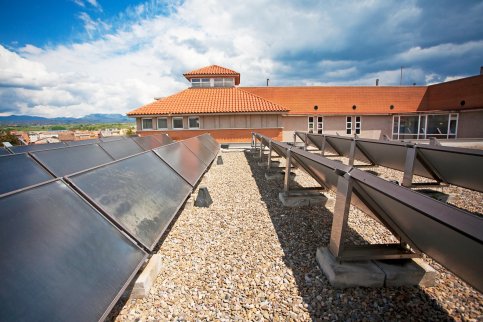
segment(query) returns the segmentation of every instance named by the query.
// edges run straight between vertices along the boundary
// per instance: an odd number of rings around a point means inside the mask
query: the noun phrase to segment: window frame
[[[167,117],[158,117],[157,120],[157,129],[160,130],[158,129],[164,130],[168,130],[169,126],[168,119]],[[166,127],[160,127],[159,124],[159,120],[166,120]]]
[[[426,114],[409,114],[393,115],[393,125],[392,136],[394,140],[399,140],[406,139],[401,137],[401,117],[411,117],[418,116],[418,131],[416,139],[427,139],[431,137],[446,139],[453,139],[457,138],[459,118],[459,113],[430,113]],[[428,135],[428,116],[436,116],[438,115],[446,115],[448,120],[447,133],[445,134],[435,134],[433,133]],[[455,121],[455,132],[453,133],[450,132],[451,126],[451,121]],[[397,132],[394,131],[396,123],[397,125]]]
[[[152,130],[154,129],[153,124],[153,119],[151,118],[141,118],[141,129],[144,130]],[[145,128],[144,125],[144,120],[150,120],[151,122],[151,127],[149,128]]]
[[[352,135],[352,116],[346,116],[345,125],[346,123],[346,134],[348,135]]]
[[[188,119],[188,129],[200,129],[201,127],[200,121],[200,117],[198,116],[189,116]],[[192,120],[190,119],[197,119],[198,121],[198,127],[191,127],[190,121]]]
[[[360,135],[362,130],[362,117],[360,116],[355,116],[354,128],[354,132],[356,135]]]
[[[314,129],[315,121],[314,123],[315,117],[313,116],[308,116],[307,119],[307,132],[310,133],[314,133]],[[310,120],[311,118],[312,120],[312,121]],[[312,128],[311,126],[312,124]]]
[[[182,117],[172,117],[172,129],[175,130],[183,130],[184,128],[184,118]],[[175,123],[174,125],[175,120],[178,120],[181,119],[182,125],[181,127],[175,127]]]

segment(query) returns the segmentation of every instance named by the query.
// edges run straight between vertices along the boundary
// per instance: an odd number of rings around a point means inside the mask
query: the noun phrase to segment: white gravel
[[[347,321],[414,320],[483,320],[483,296],[430,259],[424,258],[439,272],[438,286],[429,288],[407,287],[371,289],[359,288],[340,290],[332,288],[318,267],[315,258],[316,248],[328,244],[333,210],[317,207],[283,208],[277,198],[283,183],[264,180],[264,171],[249,154],[239,153],[223,153],[224,166],[212,165],[205,183],[214,201],[210,208],[184,208],[157,252],[163,257],[163,267],[149,295],[145,299],[120,301],[108,319],[119,321],[199,321],[206,320],[229,321],[265,320],[276,321],[343,320]],[[388,231],[355,208],[351,211],[349,240],[356,243],[395,241]],[[315,181],[297,169],[295,183],[305,187],[315,185]]]

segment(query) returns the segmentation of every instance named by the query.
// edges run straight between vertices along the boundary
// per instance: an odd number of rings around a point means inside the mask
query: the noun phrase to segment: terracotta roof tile
[[[243,90],[250,92],[289,109],[289,114],[339,114],[343,115],[352,114],[387,114],[415,112],[422,106],[427,87],[423,86],[400,86],[396,87],[374,86],[370,87],[324,86],[311,86],[309,87],[242,87]],[[317,111],[313,108],[317,105]],[[356,107],[355,111],[353,108],[354,104]],[[393,104],[393,109],[389,108]]]
[[[209,66],[194,70],[183,74],[189,81],[191,78],[207,76],[208,77],[221,76],[219,77],[228,76],[233,76],[235,79],[235,85],[239,85],[240,81],[240,74],[237,72],[227,68],[216,65],[213,65]]]
[[[230,88],[190,88],[178,93],[153,102],[143,106],[128,113],[129,116],[142,115],[157,115],[180,114],[196,114],[217,113],[256,112],[271,112],[280,113],[287,112],[287,109],[275,103],[269,101],[239,88],[234,87]]]

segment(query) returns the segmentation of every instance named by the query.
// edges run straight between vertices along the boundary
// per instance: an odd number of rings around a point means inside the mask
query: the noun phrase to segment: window
[[[355,119],[355,133],[356,135],[360,135],[361,131],[361,118],[360,116],[356,116]]]
[[[346,119],[346,134],[351,135],[352,133],[352,118],[351,116],[347,116]]]
[[[209,78],[192,78],[191,81],[192,87],[209,87],[211,86]]]
[[[313,133],[314,131],[314,117],[310,116],[308,118],[308,131],[309,133]]]
[[[142,130],[146,130],[153,129],[153,120],[150,118],[143,118],[142,121]]]
[[[323,117],[321,116],[309,116],[308,119],[308,131],[309,133],[313,133],[322,134],[323,132]]]
[[[232,78],[214,78],[214,87],[233,87],[234,85],[234,79]]]
[[[181,117],[173,117],[172,121],[173,129],[183,129],[183,118]]]
[[[439,138],[456,138],[457,125],[458,119],[458,114],[430,114],[426,115],[409,115],[393,116],[393,139],[399,140],[410,139],[427,139],[432,137]]]
[[[450,114],[449,128],[448,132],[449,134],[449,138],[456,138],[457,128],[458,118],[458,114]]]
[[[158,124],[157,122],[157,128],[160,129],[168,129],[168,123],[167,118],[158,118],[157,120]]]
[[[199,119],[199,117],[195,116],[197,117],[189,117],[189,123],[188,121],[189,125],[188,123],[190,129],[195,129],[200,128]]]

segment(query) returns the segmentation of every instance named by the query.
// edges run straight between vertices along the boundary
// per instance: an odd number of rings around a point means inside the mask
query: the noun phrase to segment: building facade
[[[221,142],[250,142],[251,132],[255,131],[276,139],[288,141],[292,140],[294,131],[306,131],[316,133],[344,135],[378,139],[386,137],[396,140],[407,139],[426,139],[432,137],[443,139],[462,138],[483,138],[483,79],[481,75],[429,86],[312,86],[290,87],[240,87],[240,74],[230,69],[214,65],[183,74],[192,86],[176,94],[155,101],[130,112],[128,116],[136,118],[137,132],[141,135],[149,135],[155,133],[166,133],[176,140],[182,139],[208,132]]]

